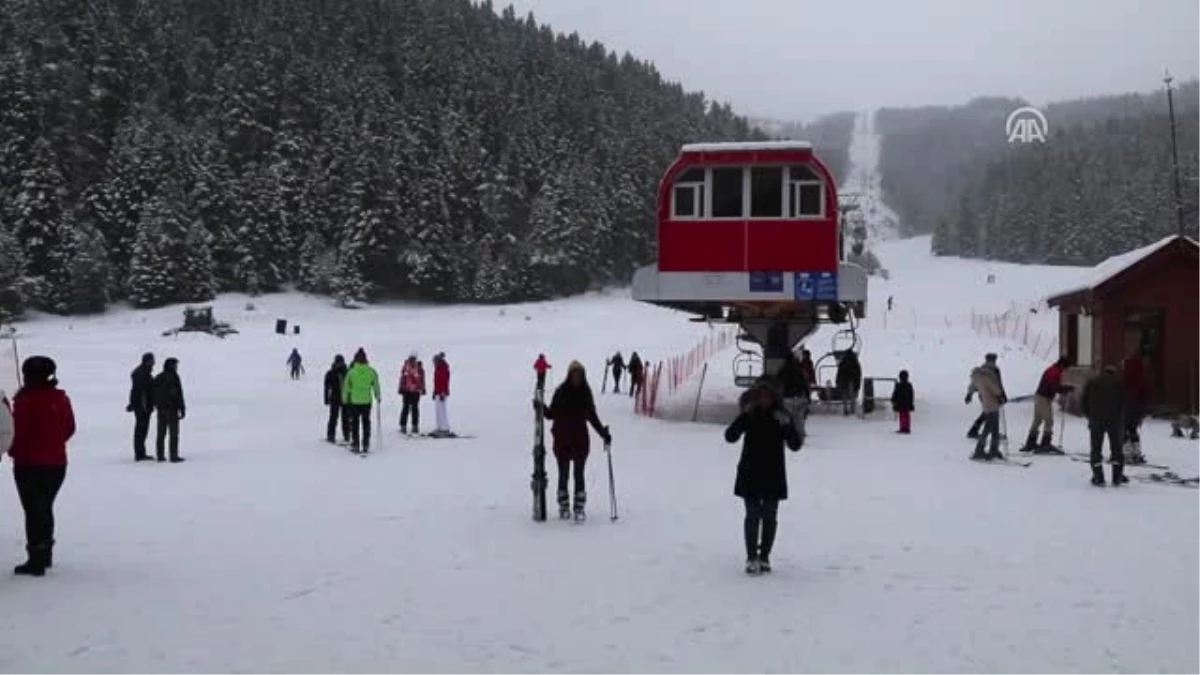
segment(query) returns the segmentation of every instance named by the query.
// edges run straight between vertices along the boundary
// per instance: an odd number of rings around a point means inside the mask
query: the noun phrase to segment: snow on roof
[[[792,150],[812,150],[812,143],[805,141],[781,140],[783,141],[737,142],[699,143],[685,144],[682,148],[682,153],[745,151],[769,151]]]
[[[1177,239],[1179,235],[1170,235],[1152,244],[1111,257],[1103,261],[1087,272],[1081,283],[1059,291],[1050,297],[1057,297],[1093,289],[1097,287],[1152,255]],[[1187,241],[1197,246],[1197,241],[1184,237]]]

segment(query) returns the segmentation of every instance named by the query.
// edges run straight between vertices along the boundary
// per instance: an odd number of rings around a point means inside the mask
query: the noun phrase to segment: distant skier
[[[1125,392],[1126,408],[1124,415],[1124,436],[1128,449],[1123,448],[1125,464],[1140,465],[1146,461],[1140,445],[1140,431],[1149,397],[1149,386],[1144,362],[1139,354],[1134,353],[1125,360],[1123,370],[1123,383]]]
[[[126,411],[134,413],[135,417],[135,425],[133,443],[136,462],[147,461],[151,459],[147,452],[146,442],[149,431],[151,416],[154,410],[153,389],[153,368],[155,360],[153,353],[147,352],[142,355],[140,364],[131,373],[131,387]]]
[[[536,389],[539,391],[544,391],[547,371],[551,369],[552,367],[547,360],[544,354],[539,353],[533,365],[536,375]]]
[[[342,390],[342,400],[346,414],[350,415],[351,441],[351,450],[357,453],[369,453],[371,435],[371,422],[372,402],[378,404],[381,399],[380,386],[377,372],[369,364],[364,349],[359,348],[355,353],[352,363],[344,379]]]
[[[800,369],[808,384],[810,392],[817,387],[817,380],[814,362],[810,351],[806,349],[802,349],[801,354]]]
[[[620,393],[620,381],[626,366],[619,350],[608,362],[610,366],[614,381],[614,393]]]
[[[11,404],[4,390],[0,389],[0,459],[7,453],[12,443],[14,431]]]
[[[640,392],[643,387],[645,374],[645,366],[642,360],[636,351],[632,352],[628,366],[630,378],[629,392],[631,397],[635,396]]]
[[[426,385],[425,374],[422,363],[417,359],[417,354],[413,351],[404,363],[401,370],[399,385],[399,393],[402,399],[402,407],[399,421],[401,433],[408,434],[408,422],[410,415],[412,422],[412,434],[419,435],[419,412],[420,398],[426,394]]]
[[[810,395],[810,388],[799,361],[793,353],[788,353],[778,375],[782,396],[785,403],[790,402],[789,413],[803,418],[807,416],[807,412]]]
[[[996,370],[984,364],[973,369],[971,373],[971,390],[979,396],[984,421],[971,458],[977,460],[1004,459],[999,449],[1000,441],[1000,431],[999,424],[1000,410],[1003,404],[1003,393]]]
[[[1082,411],[1088,422],[1090,437],[1090,462],[1092,470],[1092,485],[1105,486],[1102,449],[1105,437],[1109,440],[1112,475],[1112,484],[1116,486],[1129,481],[1124,475],[1123,436],[1124,427],[1123,412],[1126,405],[1124,387],[1115,365],[1107,365],[1101,372],[1086,383],[1082,391],[1080,400]]]
[[[182,384],[177,371],[178,359],[172,357],[165,359],[162,370],[153,380],[154,406],[157,412],[156,457],[158,462],[166,461],[165,448],[169,435],[169,460],[173,463],[183,462],[184,458],[179,455],[179,422],[185,418],[186,410]]]
[[[887,310],[888,312],[892,311],[893,307],[893,297],[889,295],[887,302]]]
[[[556,460],[558,472],[557,499],[561,518],[568,518],[571,514],[568,487],[569,474],[573,474],[574,490],[573,510],[576,518],[584,518],[586,503],[585,468],[590,449],[589,424],[607,445],[611,442],[611,435],[608,427],[602,424],[598,417],[593,393],[587,381],[585,368],[577,361],[572,361],[568,367],[566,378],[556,389],[548,406],[535,398],[534,407],[542,412],[545,418],[552,421],[553,452]]]
[[[435,403],[436,429],[429,435],[435,437],[453,437],[448,420],[447,399],[450,394],[450,368],[444,352],[440,352],[433,358],[434,368],[434,383],[433,396]]]
[[[745,437],[737,469],[734,490],[735,495],[743,499],[745,508],[743,531],[747,559],[745,571],[749,574],[771,572],[770,557],[777,531],[777,514],[779,502],[788,498],[788,489],[784,445],[796,452],[803,446],[804,437],[797,427],[795,419],[784,410],[779,395],[769,382],[762,380],[741,397],[741,412],[725,431],[724,437],[729,444]]]
[[[328,417],[326,429],[326,440],[330,443],[336,442],[339,419],[340,416],[341,435],[343,442],[350,443],[350,414],[343,404],[342,392],[344,380],[348,369],[343,356],[339,354],[334,357],[331,367],[325,375],[323,386],[323,397],[324,403],[328,408]]]
[[[1041,450],[1057,451],[1052,444],[1053,436],[1053,399],[1059,395],[1071,392],[1075,388],[1061,384],[1063,374],[1072,361],[1064,355],[1045,370],[1040,379],[1034,398],[1034,417],[1025,444],[1021,449],[1022,452],[1037,452]],[[1043,429],[1039,442],[1038,438],[1039,425]]]
[[[291,379],[299,379],[304,372],[302,364],[302,358],[297,348],[294,348],[288,358],[287,363],[290,369],[290,373]]]
[[[909,379],[909,371],[901,370],[898,376],[899,380],[893,390],[891,401],[894,410],[897,414],[899,421],[898,433],[905,434],[911,434],[911,414],[915,409],[915,395],[913,387]]]
[[[985,356],[985,362],[983,366],[991,369],[995,373],[995,378],[1001,389],[1000,400],[1001,405],[1007,404],[1007,396],[1003,384],[1001,372],[997,364],[998,356],[994,353],[987,353]],[[985,416],[981,413],[975,420],[967,432],[967,438],[974,440],[978,438],[980,431],[985,421]],[[975,393],[973,386],[969,385],[967,394],[965,398],[965,403],[970,404]]]
[[[847,416],[856,413],[856,404],[862,381],[862,373],[861,366],[856,353],[852,350],[847,350],[842,353],[835,376],[838,389],[840,393],[843,406],[843,414]]]
[[[53,505],[64,481],[68,461],[67,444],[77,429],[71,401],[65,392],[58,388],[55,362],[47,356],[32,356],[22,363],[23,385],[12,400],[13,436],[8,452],[13,462],[13,474],[20,502],[24,512],[27,561],[14,569],[14,574],[40,577],[52,566],[55,529]]]

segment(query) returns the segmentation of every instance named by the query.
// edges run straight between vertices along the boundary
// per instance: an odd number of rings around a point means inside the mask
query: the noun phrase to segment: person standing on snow
[[[1124,454],[1125,463],[1135,465],[1144,464],[1146,460],[1140,446],[1140,427],[1144,418],[1149,395],[1149,386],[1143,359],[1136,351],[1125,360],[1123,368],[1123,382],[1125,394],[1126,409],[1124,415],[1124,438],[1129,444],[1129,449]]]
[[[643,388],[645,372],[645,366],[638,353],[632,352],[628,366],[630,377],[630,383],[629,387],[630,397],[635,397]]]
[[[435,403],[436,429],[429,436],[440,438],[455,436],[450,430],[448,420],[447,399],[450,394],[450,369],[443,352],[439,352],[433,359],[434,367],[434,381],[433,396]]]
[[[913,387],[909,379],[909,372],[902,369],[899,373],[899,380],[893,390],[891,401],[893,408],[899,419],[899,426],[898,433],[905,434],[911,434],[911,414],[915,409],[915,395]]]
[[[297,348],[294,348],[286,361],[290,369],[290,375],[291,379],[298,379],[303,374],[304,370],[302,364],[302,358]]]
[[[978,460],[1004,459],[1003,454],[999,451],[1000,437],[999,418],[1003,400],[1003,392],[995,369],[984,364],[973,369],[971,373],[971,390],[979,395],[984,421],[971,459]],[[985,444],[988,448],[985,454]]]
[[[372,403],[379,403],[381,398],[378,374],[369,364],[364,349],[359,348],[356,352],[344,380],[342,390],[342,401],[350,417],[351,439],[351,448],[353,452],[369,453],[371,431],[371,417]]]
[[[745,571],[749,574],[771,572],[770,557],[777,531],[777,514],[779,502],[788,498],[788,491],[784,445],[796,452],[803,446],[804,437],[797,427],[795,418],[784,409],[779,393],[768,381],[762,380],[740,398],[741,412],[725,431],[724,438],[730,444],[744,438],[735,481],[734,494],[743,499],[745,508],[744,540],[747,559]]]
[[[577,361],[572,361],[569,365],[566,378],[556,389],[548,406],[536,398],[533,406],[552,422],[553,451],[558,469],[557,499],[561,519],[570,517],[570,507],[568,487],[569,474],[573,474],[574,490],[574,512],[577,518],[584,518],[586,502],[585,468],[590,449],[589,424],[606,443],[611,445],[611,435],[608,427],[600,422],[596,409],[594,395],[587,381],[585,368]]]
[[[780,384],[782,398],[785,402],[794,401],[791,405],[790,414],[806,417],[810,394],[810,390],[799,361],[790,351],[785,358],[784,363],[781,367],[777,376]]]
[[[614,393],[620,393],[619,387],[621,377],[625,369],[625,362],[619,350],[609,361],[614,381]]]
[[[1071,364],[1069,357],[1063,356],[1046,369],[1040,379],[1034,398],[1034,417],[1025,444],[1021,449],[1022,452],[1036,452],[1040,450],[1054,450],[1052,445],[1053,435],[1053,401],[1056,396],[1071,392],[1075,388],[1061,384],[1065,369]],[[1038,441],[1038,431],[1040,425],[1042,429],[1040,441]]]
[[[811,352],[806,349],[802,349],[800,364],[800,369],[807,383],[810,392],[817,387],[817,381],[815,367]]]
[[[134,413],[135,417],[135,425],[133,441],[135,457],[135,462],[147,461],[151,459],[146,450],[146,441],[148,436],[151,416],[154,410],[153,391],[154,374],[153,376],[154,357],[153,353],[147,352],[142,355],[140,364],[131,373],[131,387],[126,411]]]
[[[45,356],[32,356],[22,364],[23,385],[12,400],[13,436],[8,453],[14,462],[13,474],[25,518],[27,561],[14,569],[14,574],[41,577],[52,566],[55,528],[53,505],[65,478],[67,463],[67,444],[77,429],[70,398],[58,386],[55,361]]]
[[[179,422],[185,418],[186,408],[181,380],[177,371],[178,359],[171,357],[164,361],[163,370],[153,380],[154,406],[157,411],[156,458],[159,463],[165,461],[164,446],[169,434],[169,458],[172,463],[184,462],[184,458],[179,455]]]
[[[408,421],[411,414],[412,426],[412,434],[419,435],[419,407],[420,399],[426,392],[426,384],[424,368],[413,351],[403,365],[401,371],[398,391],[402,399],[402,408],[399,421],[401,433],[408,434]]]
[[[835,377],[843,405],[843,414],[848,416],[856,412],[856,404],[862,381],[862,370],[857,354],[852,350],[847,350],[841,355]]]
[[[533,365],[536,375],[536,387],[537,391],[544,391],[547,371],[552,368],[543,353],[539,354]]]
[[[1007,403],[1007,397],[1004,389],[1001,372],[997,364],[998,355],[994,353],[987,353],[985,356],[985,362],[983,366],[991,369],[995,373],[995,378],[1001,389],[1000,401],[1002,406]],[[980,430],[984,424],[985,418],[982,412],[972,424],[967,433],[968,439],[974,440],[979,437]],[[973,387],[969,385],[967,394],[965,398],[965,404],[970,404],[975,393]]]
[[[1090,437],[1090,460],[1092,471],[1092,485],[1105,486],[1102,449],[1105,436],[1109,441],[1113,486],[1129,482],[1123,471],[1124,461],[1122,446],[1124,425],[1123,414],[1126,404],[1124,387],[1115,365],[1107,365],[1100,374],[1092,378],[1085,384],[1081,396],[1082,411],[1088,422]]]
[[[349,414],[342,402],[343,383],[348,369],[343,356],[339,354],[334,357],[331,367],[324,376],[323,391],[324,404],[329,408],[326,430],[326,440],[330,443],[336,443],[338,423],[341,417],[341,434],[343,442],[350,443],[350,433]]]

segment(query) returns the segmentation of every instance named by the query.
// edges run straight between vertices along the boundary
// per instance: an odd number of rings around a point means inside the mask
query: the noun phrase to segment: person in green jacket
[[[372,402],[379,402],[381,398],[378,374],[368,363],[364,349],[360,348],[355,353],[352,363],[343,380],[342,393],[345,414],[350,420],[352,451],[364,453],[369,452],[371,429],[371,416]],[[360,442],[360,423],[361,425],[361,445]]]

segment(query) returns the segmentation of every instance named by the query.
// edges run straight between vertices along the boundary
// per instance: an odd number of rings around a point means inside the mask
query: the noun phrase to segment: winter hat
[[[995,362],[998,357],[996,353],[989,352],[985,356],[985,361],[991,363]]]
[[[899,373],[899,380],[906,383],[909,379],[909,372],[906,370],[901,370]]]
[[[141,360],[141,364],[153,364],[154,360],[154,356],[152,352],[147,352],[142,355]]]
[[[41,386],[56,383],[56,364],[51,358],[39,355],[27,358],[22,365],[22,375],[26,386]]]
[[[418,354],[415,350],[410,352],[408,356],[409,359],[413,360],[417,360],[418,358]]]
[[[176,357],[170,357],[165,360],[163,364],[164,369],[170,371],[176,371],[179,361]]]
[[[576,360],[572,360],[569,365],[567,370],[568,374],[573,371],[578,370],[586,374],[586,371],[584,367],[580,362]]]
[[[367,363],[367,357],[364,349],[360,347],[356,351],[353,358],[354,362]]]

